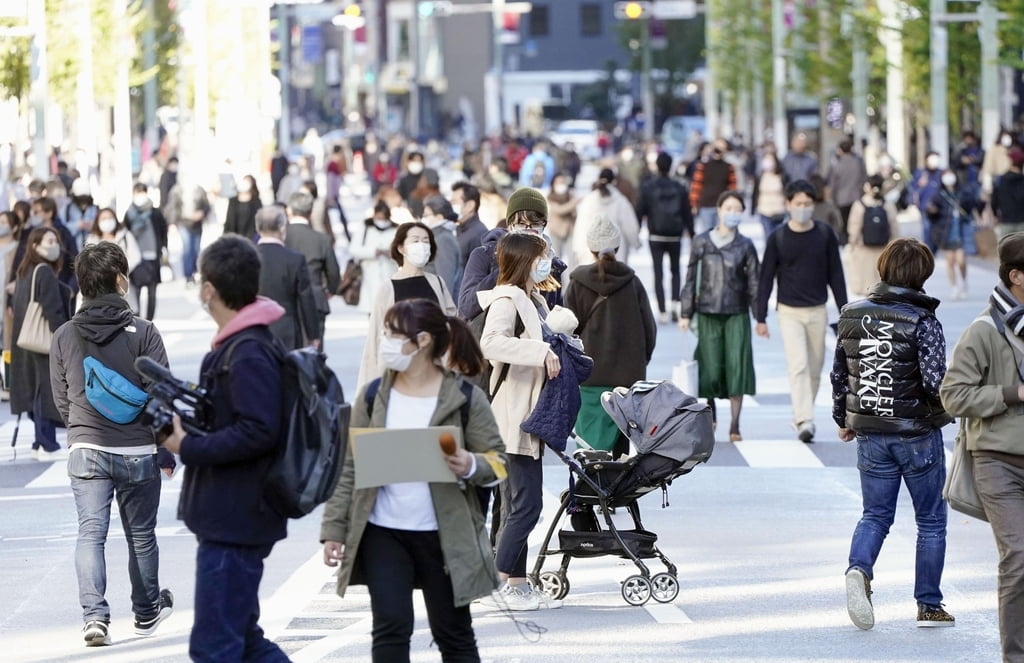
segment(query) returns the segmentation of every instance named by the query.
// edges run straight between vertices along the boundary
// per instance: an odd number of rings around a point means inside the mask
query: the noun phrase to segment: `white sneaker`
[[[527,591],[520,590],[517,586],[511,585],[506,582],[499,589],[492,592],[490,602],[486,599],[482,600],[483,603],[491,605],[511,611],[533,611],[539,609],[540,604],[535,594],[528,590],[528,585],[523,585],[527,587]]]
[[[659,314],[659,318],[660,324],[668,324],[669,322],[669,315],[667,312],[663,312]]]
[[[37,461],[44,462],[52,462],[60,460],[66,460],[68,457],[67,451],[62,448],[52,451],[46,451],[41,448],[37,448],[34,452],[34,456]]]
[[[530,595],[536,599],[538,603],[538,609],[557,609],[561,608],[563,604],[562,600],[552,598],[542,591],[531,590]]]

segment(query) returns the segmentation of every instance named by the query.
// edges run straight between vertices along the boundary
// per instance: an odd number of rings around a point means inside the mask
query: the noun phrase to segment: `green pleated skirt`
[[[756,391],[756,380],[752,352],[750,319],[746,313],[729,315],[709,314],[700,313],[698,317],[698,342],[694,355],[699,367],[699,397],[704,398],[725,398],[747,394],[754,395]]]
[[[601,394],[615,388],[610,386],[580,386],[582,404],[575,425],[576,434],[595,449],[612,452],[620,435],[619,429],[602,407],[600,401]]]

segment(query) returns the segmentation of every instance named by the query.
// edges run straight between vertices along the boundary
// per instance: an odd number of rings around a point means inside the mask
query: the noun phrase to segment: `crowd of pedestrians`
[[[110,644],[103,549],[115,497],[128,540],[135,633],[150,636],[175,607],[173,593],[160,587],[155,525],[160,471],[173,472],[176,454],[186,469],[178,512],[197,539],[196,608],[189,649],[192,660],[288,660],[260,629],[258,592],[265,558],[286,533],[286,518],[264,507],[261,480],[282,439],[280,348],[324,347],[331,304],[343,281],[332,227],[342,226],[346,250],[359,274],[357,306],[369,324],[353,404],[353,426],[396,429],[457,426],[463,443],[444,460],[458,481],[357,487],[351,453],[320,529],[325,564],[340,567],[337,590],[366,583],[372,599],[374,661],[407,661],[414,619],[410,592],[423,589],[433,635],[445,660],[479,661],[469,606],[476,599],[516,612],[562,607],[527,579],[528,539],[541,518],[546,440],[523,427],[566,368],[563,343],[576,341],[595,362],[592,373],[569,386],[581,396],[574,410],[556,413],[590,446],[622,456],[630,445],[599,405],[602,392],[645,379],[655,346],[696,333],[697,394],[713,408],[717,398],[730,400],[728,440],[740,443],[743,398],[756,392],[755,336],[768,337],[771,304],[785,351],[795,436],[808,444],[819,434],[813,412],[824,364],[830,300],[840,316],[830,378],[838,436],[856,442],[864,512],[854,531],[845,578],[849,616],[859,629],[874,626],[871,580],[904,481],[913,497],[918,533],[915,592],[918,627],[953,626],[940,589],[947,537],[941,428],[960,416],[1000,555],[1000,624],[1006,661],[1024,656],[1019,634],[1024,588],[1019,539],[1021,448],[1011,433],[1023,399],[1024,235],[1024,201],[1019,192],[1024,151],[1011,142],[990,156],[968,134],[953,163],[944,165],[935,153],[904,184],[891,167],[870,176],[853,143],[843,142],[824,170],[802,135],[782,160],[770,145],[737,162],[734,147],[722,139],[703,146],[685,169],[653,144],[606,161],[591,191],[577,192],[573,160],[542,141],[484,160],[477,154],[446,196],[432,154],[389,144],[368,164],[374,200],[362,223],[350,227],[340,201],[349,161],[344,147],[319,156],[328,194],[320,199],[309,163],[274,163],[273,206],[265,206],[254,177],[246,174],[230,192],[181,187],[171,159],[155,187],[140,182],[124,215],[95,204],[86,185],[73,182],[64,209],[41,188],[28,204],[0,214],[0,262],[7,275],[11,412],[31,415],[39,460],[63,455],[55,429],[68,428],[69,468],[80,525],[76,560],[87,646]],[[201,437],[178,420],[159,437],[135,418],[113,422],[92,399],[85,372],[93,359],[142,390],[148,383],[130,367],[137,355],[168,365],[162,341],[152,324],[172,227],[182,241],[182,274],[218,327],[199,380],[210,395],[209,432]],[[967,296],[965,257],[973,248],[974,227],[986,211],[999,219],[1000,279],[989,306],[957,344],[947,371],[943,331],[934,314],[939,301],[922,290],[942,252],[955,299]],[[632,266],[645,227],[654,266],[654,303]],[[199,251],[219,193],[229,193],[222,237]],[[900,237],[897,215],[910,204],[919,210],[924,228],[921,240]],[[26,324],[54,335],[49,354],[21,347]],[[739,229],[752,216],[763,231],[763,250]],[[491,541],[478,536],[491,517]]]

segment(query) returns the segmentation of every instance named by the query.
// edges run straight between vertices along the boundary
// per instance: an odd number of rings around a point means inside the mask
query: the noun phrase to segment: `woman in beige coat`
[[[407,299],[424,298],[436,302],[446,315],[456,315],[457,309],[451,295],[440,276],[424,271],[424,266],[434,259],[438,250],[433,233],[424,223],[412,221],[398,225],[390,246],[390,258],[399,265],[399,269],[378,286],[370,313],[369,330],[365,344],[357,383],[360,387],[371,380],[381,376],[383,369],[378,354],[380,333],[383,329],[384,316],[394,303]]]
[[[849,288],[855,295],[866,296],[873,285],[880,280],[877,264],[878,259],[887,243],[898,236],[897,210],[893,204],[885,201],[882,190],[884,179],[879,175],[872,175],[864,185],[864,193],[861,198],[853,203],[847,223]],[[877,230],[865,232],[865,218],[869,210],[883,210],[888,224],[887,232],[888,236],[884,243],[879,243],[882,238]],[[876,214],[872,213],[872,217],[877,218]]]
[[[320,535],[325,565],[338,568],[337,593],[343,597],[349,584],[366,584],[370,595],[373,624],[372,660],[376,663],[407,663],[415,619],[412,597],[414,588],[422,589],[433,635],[444,660],[479,661],[469,606],[474,599],[490,594],[498,582],[475,491],[466,487],[495,485],[507,476],[503,445],[485,394],[445,366],[445,362],[467,375],[476,374],[484,362],[470,330],[461,319],[444,315],[435,303],[419,298],[396,303],[384,318],[383,357],[388,369],[373,393],[363,388],[352,405],[352,426],[396,429],[454,425],[462,430],[463,447],[443,457],[457,481],[436,483],[410,482],[355,489],[355,459],[348,453],[338,486],[325,507]],[[423,439],[442,453],[436,435]]]
[[[484,358],[492,363],[490,390],[493,395],[492,406],[508,455],[509,479],[501,486],[502,518],[496,541],[495,563],[503,583],[496,596],[496,603],[510,610],[534,610],[545,607],[560,607],[560,603],[550,600],[543,593],[531,591],[526,574],[527,539],[539,520],[542,504],[542,444],[539,438],[522,432],[521,425],[535,408],[546,378],[553,379],[561,370],[558,357],[543,338],[544,321],[549,310],[538,288],[548,287],[552,261],[547,256],[547,244],[541,237],[528,233],[508,233],[497,244],[498,274],[496,288],[476,294],[486,316],[480,343]],[[513,227],[519,219],[508,219]]]

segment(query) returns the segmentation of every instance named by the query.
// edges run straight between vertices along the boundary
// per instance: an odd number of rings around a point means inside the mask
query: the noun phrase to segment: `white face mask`
[[[813,218],[813,207],[795,207],[790,210],[790,217],[799,224],[808,224],[812,222]]]
[[[422,172],[424,167],[422,163],[417,161],[413,161],[408,164],[408,172],[414,175],[418,175]]]
[[[374,224],[378,229],[382,230],[386,230],[392,226],[391,221],[384,219],[375,219]]]
[[[561,195],[565,195],[568,191],[568,185],[562,183],[554,185],[553,189],[556,194]]]
[[[405,245],[405,257],[412,265],[423,268],[430,260],[430,244],[418,242],[417,243]]]
[[[133,202],[135,206],[140,207],[144,207],[149,203],[149,199],[147,195],[143,194],[140,194],[133,196]]]
[[[741,223],[744,215],[740,212],[722,212],[721,217],[722,223],[728,228],[733,229],[737,228]]]
[[[938,169],[940,165],[940,161],[939,157],[935,156],[931,156],[926,159],[926,167],[930,170],[934,170]]]
[[[955,186],[957,182],[956,175],[949,173],[942,175],[942,184],[947,187],[951,188]]]
[[[32,215],[28,218],[27,223],[28,227],[33,228],[41,227],[45,221],[41,215]]]
[[[101,232],[108,234],[113,233],[116,229],[117,225],[117,221],[108,217],[103,219],[98,222],[98,226]]]
[[[462,216],[462,206],[459,204],[452,204],[451,207],[453,211],[453,213],[459,218],[463,217]]]
[[[408,369],[415,354],[419,351],[419,347],[411,354],[405,354],[402,349],[407,340],[401,337],[395,338],[382,334],[379,347],[379,358],[382,364],[387,368],[398,372],[402,372]]]
[[[531,277],[535,283],[542,283],[550,275],[552,268],[552,259],[542,258],[538,260],[536,268],[531,273]]]
[[[242,193],[248,193],[252,190],[252,186],[250,180],[242,180],[238,185],[238,191]]]
[[[1011,146],[1013,142],[1012,137],[1008,135],[1004,135],[1000,140],[1001,145],[1007,148]]]
[[[775,161],[771,159],[764,159],[761,163],[761,167],[763,172],[774,172],[775,168]]]
[[[61,252],[60,246],[55,244],[45,246],[39,244],[36,248],[37,254],[45,260],[52,263],[57,261]]]

